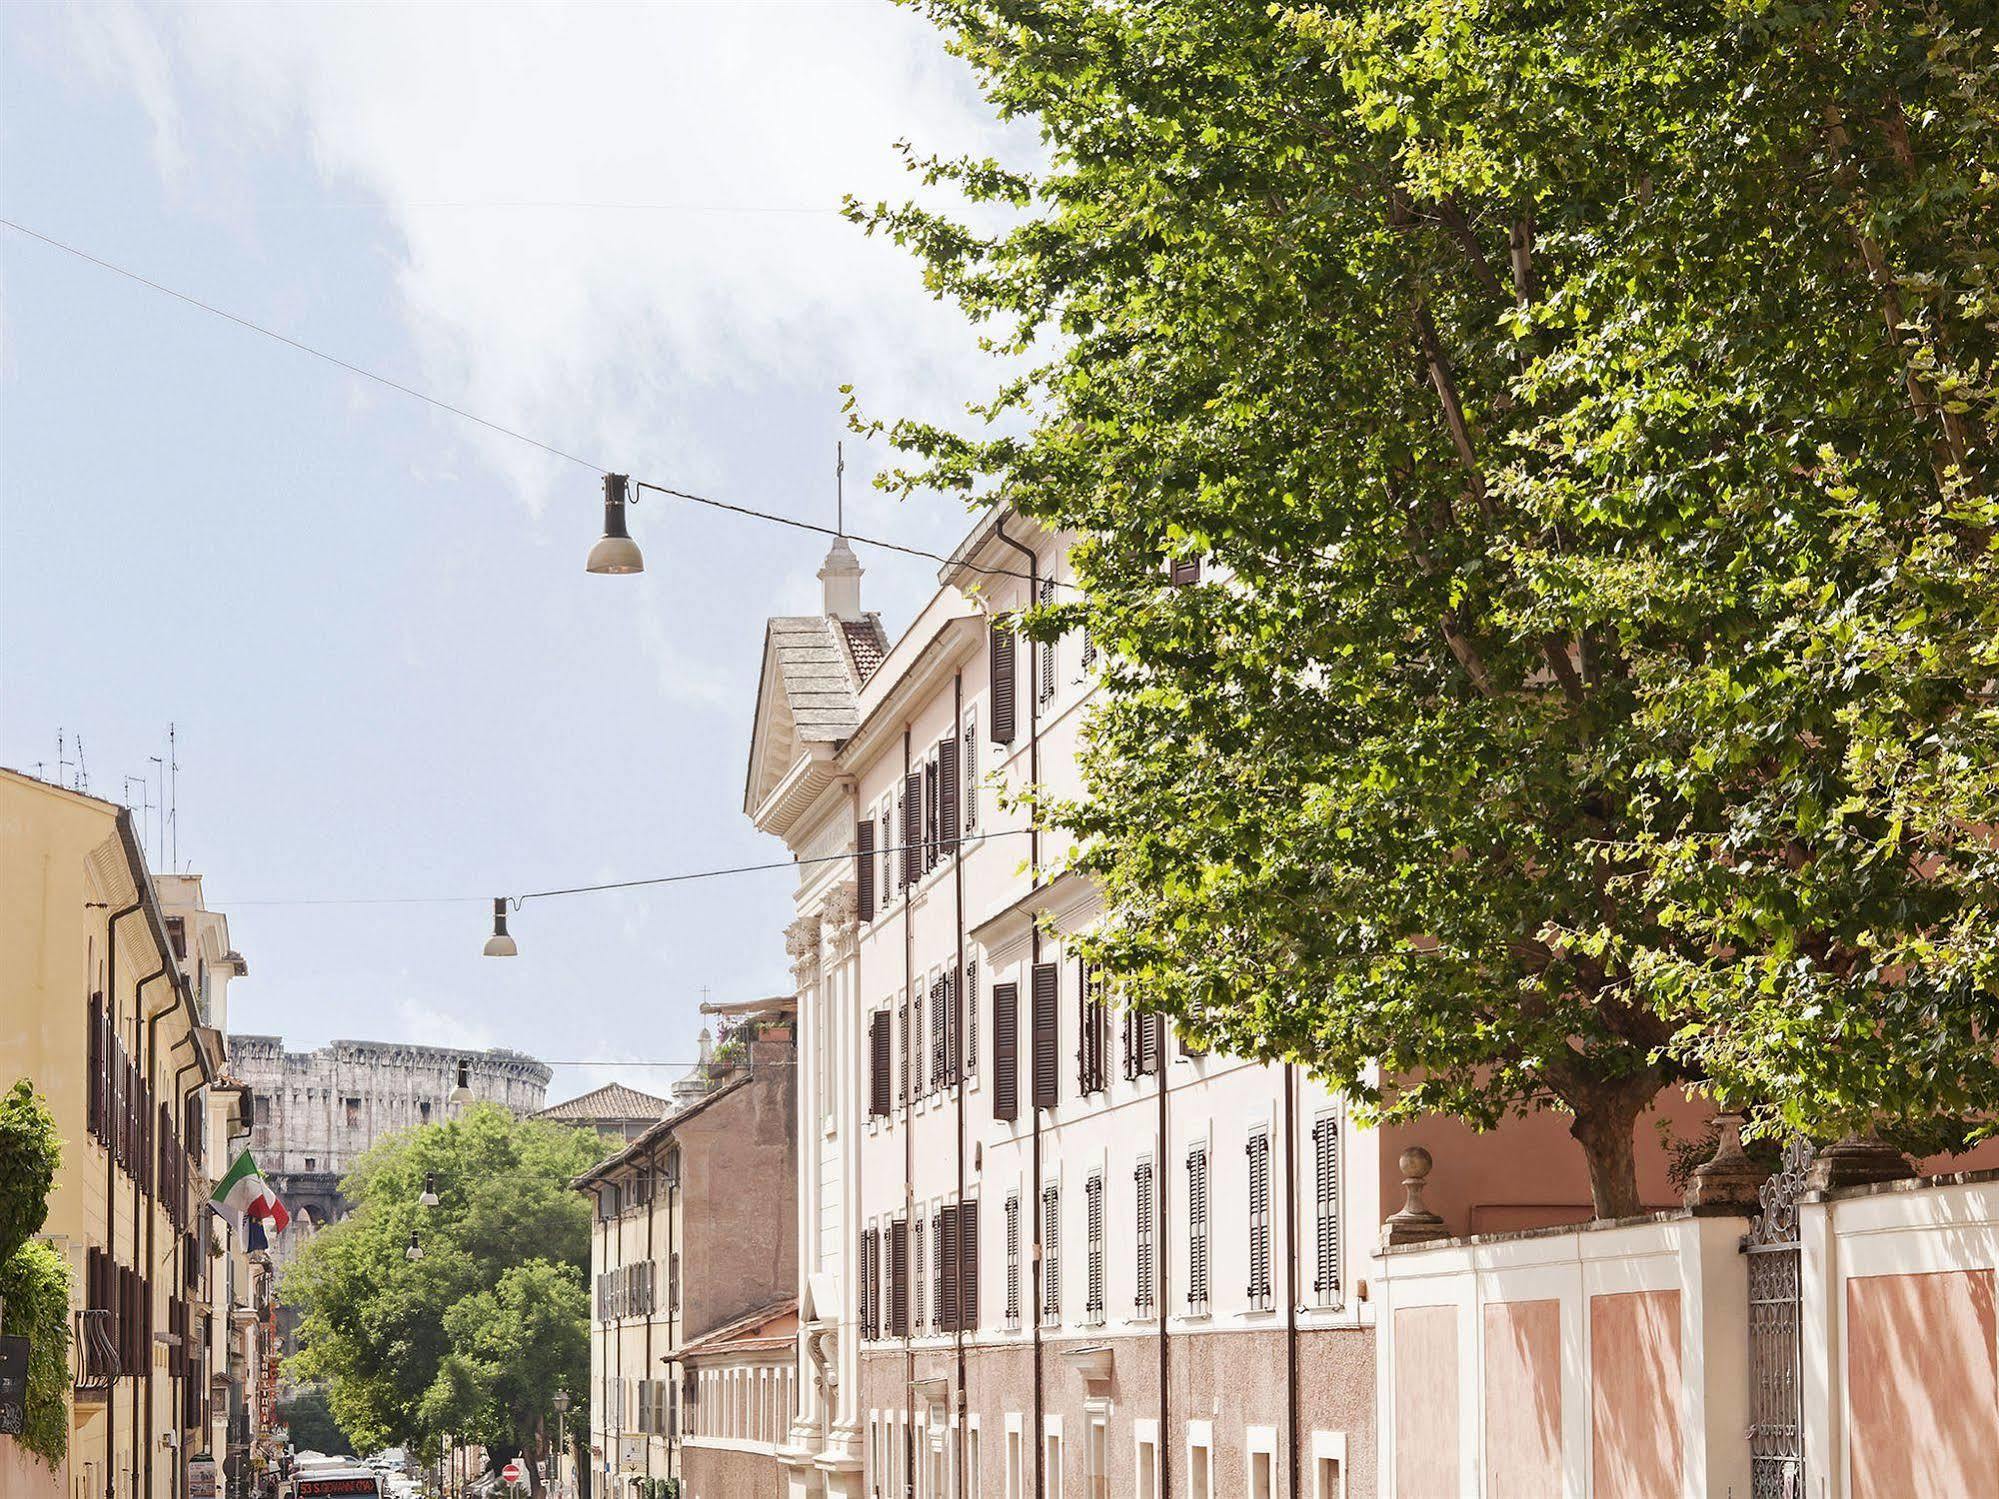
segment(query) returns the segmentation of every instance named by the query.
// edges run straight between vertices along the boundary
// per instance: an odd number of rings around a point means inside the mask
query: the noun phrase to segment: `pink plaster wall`
[[[1561,1490],[1560,1305],[1555,1299],[1487,1304],[1484,1308],[1484,1414],[1487,1499],[1540,1499]]]
[[[1683,1431],[1681,1417],[1681,1298],[1678,1289],[1593,1296],[1590,1300],[1591,1409],[1593,1493],[1623,1499],[1676,1499],[1682,1492]]]
[[[1395,1428],[1394,1491],[1398,1499],[1442,1499],[1459,1493],[1459,1417],[1457,1308],[1448,1306],[1404,1308],[1394,1312],[1393,1400]]]
[[[1588,1222],[1593,1216],[1586,1166],[1565,1114],[1545,1111],[1504,1121],[1498,1128],[1482,1134],[1454,1120],[1434,1116],[1380,1130],[1378,1137],[1383,1214],[1394,1212],[1404,1201],[1398,1158],[1406,1144],[1420,1144],[1432,1153],[1434,1164],[1424,1196],[1454,1234],[1489,1233]],[[1667,1176],[1668,1157],[1660,1145],[1658,1127],[1662,1120],[1680,1137],[1699,1137],[1714,1111],[1711,1102],[1668,1089],[1636,1123],[1635,1154],[1641,1202],[1647,1211],[1681,1206]]]
[[[1897,1499],[1916,1494],[1999,1497],[1999,1365],[1995,1359],[1995,1288],[1992,1270],[1857,1277],[1846,1286],[1847,1391],[1850,1413],[1850,1494],[1853,1499]]]

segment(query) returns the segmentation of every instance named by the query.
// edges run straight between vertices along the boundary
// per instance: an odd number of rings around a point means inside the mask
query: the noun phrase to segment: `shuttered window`
[[[1340,1142],[1337,1116],[1327,1114],[1316,1121],[1312,1134],[1314,1149],[1314,1226],[1316,1275],[1313,1287],[1321,1306],[1336,1307],[1342,1304],[1342,1244],[1340,1209]]]
[[[892,1022],[890,1014],[886,1010],[877,1012],[870,1018],[870,1115],[878,1117],[890,1115],[892,1108],[891,1045],[890,1026]]]
[[[901,882],[904,887],[914,884],[924,870],[923,779],[921,772],[911,772],[904,776],[902,808],[902,851],[900,864]]]
[[[995,618],[990,628],[989,649],[991,687],[991,737],[997,744],[1012,744],[1016,735],[1016,636],[1009,623]]]
[[[915,1334],[919,1336],[925,1332],[926,1286],[925,1225],[919,1213],[911,1227],[911,1246],[910,1253],[913,1266],[913,1293],[912,1324]]]
[[[993,989],[993,1036],[995,1055],[993,1086],[994,1118],[1011,1121],[1018,1118],[1018,993],[1016,983],[996,984]]]
[[[1004,1324],[1007,1329],[1017,1329],[1020,1325],[1021,1311],[1020,1288],[1021,1201],[1017,1193],[1007,1198],[1004,1207],[1005,1251],[1005,1281]]]
[[[956,851],[960,841],[962,802],[959,743],[955,735],[944,739],[938,744],[935,759],[938,789],[938,838],[942,851],[948,854]]]
[[[1199,558],[1175,559],[1170,565],[1169,577],[1172,584],[1178,588],[1198,583],[1201,577],[1202,565]]]
[[[1192,1149],[1187,1158],[1188,1196],[1188,1240],[1189,1270],[1187,1294],[1188,1310],[1193,1313],[1205,1313],[1209,1300],[1209,1180],[1207,1151],[1205,1145]]]
[[[895,833],[895,797],[891,794],[881,800],[879,814],[879,829],[880,865],[877,895],[879,907],[886,908],[895,898],[897,891],[895,875],[897,862],[895,850],[899,841]]]
[[[1154,1258],[1155,1224],[1153,1165],[1150,1159],[1139,1160],[1134,1172],[1135,1259],[1134,1264],[1134,1313],[1141,1317],[1151,1315],[1154,1306],[1155,1290]]]
[[[957,1211],[958,1272],[956,1282],[959,1325],[967,1331],[977,1331],[979,1324],[979,1242],[978,1201],[974,1199],[960,1204]]]
[[[898,1338],[908,1337],[909,1331],[909,1224],[898,1219],[890,1225],[889,1271],[889,1335]]]
[[[1041,1319],[1045,1325],[1060,1321],[1060,1193],[1058,1185],[1051,1183],[1044,1187],[1041,1200],[1041,1245],[1042,1267]]]
[[[930,985],[930,1089],[934,1091],[955,1081],[949,1070],[949,1030],[948,1015],[950,983],[947,976],[940,975]]]
[[[910,1086],[911,1042],[910,1026],[911,1022],[910,1007],[906,1000],[897,1007],[896,1031],[898,1055],[898,1084],[896,1098],[897,1106],[906,1106],[913,1096]]]
[[[102,1141],[106,1111],[104,1000],[100,994],[92,993],[88,1001],[88,1020],[87,1128],[90,1137]]]
[[[979,1055],[978,959],[972,958],[967,963],[960,1006],[965,1022],[963,1065],[966,1076],[977,1074]]]
[[[963,1080],[964,1072],[964,1026],[965,1010],[959,973],[955,969],[945,974],[942,981],[945,987],[946,1071],[947,1082],[954,1086]]]
[[[864,923],[873,921],[876,912],[875,873],[875,825],[872,818],[860,820],[856,827],[856,886],[858,919]]]
[[[1078,977],[1079,1024],[1078,1066],[1079,1094],[1087,1096],[1106,1090],[1108,1081],[1108,1007],[1101,972],[1080,957],[1077,961]]]
[[[1057,645],[1053,637],[1038,642],[1038,696],[1040,703],[1046,704],[1054,697],[1057,663]],[[1054,578],[1042,578],[1039,587],[1039,602],[1044,608],[1054,601],[1056,584]]]
[[[979,827],[979,776],[977,748],[978,742],[976,708],[967,711],[962,734],[962,760],[960,769],[963,786],[962,831],[969,834]]]
[[[922,772],[924,800],[924,856],[921,867],[927,871],[936,866],[940,859],[942,838],[940,780],[938,762],[933,758],[926,762]]]
[[[1123,1013],[1123,1058],[1125,1075],[1129,1080],[1157,1073],[1159,1069],[1163,1016],[1127,1008]]]
[[[1059,1038],[1059,966],[1052,963],[1034,965],[1031,976],[1032,990],[1031,1036],[1032,1052],[1032,1105],[1037,1108],[1054,1108],[1059,1100],[1058,1044]]]
[[[1270,1140],[1268,1134],[1260,1132],[1251,1136],[1246,1144],[1248,1192],[1248,1253],[1249,1275],[1246,1291],[1251,1309],[1268,1310],[1272,1303],[1271,1266],[1271,1219]]]
[[[936,1254],[936,1299],[935,1326],[938,1331],[949,1332],[959,1329],[959,1295],[961,1256],[962,1252],[959,1240],[959,1208],[954,1204],[942,1207],[933,1219]]]
[[[1087,1286],[1085,1321],[1092,1325],[1100,1325],[1105,1319],[1105,1180],[1100,1172],[1089,1177],[1086,1183],[1086,1240]]]
[[[864,1339],[873,1339],[879,1335],[880,1294],[879,1289],[880,1245],[878,1228],[870,1227],[863,1231],[860,1250],[860,1274],[861,1334]]]

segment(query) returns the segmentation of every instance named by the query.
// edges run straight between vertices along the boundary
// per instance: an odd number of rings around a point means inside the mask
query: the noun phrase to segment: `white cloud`
[[[469,1051],[483,1051],[499,1044],[490,1028],[468,1018],[463,1011],[446,1009],[425,1001],[406,997],[396,1001],[397,1039],[420,1045],[463,1048]]]

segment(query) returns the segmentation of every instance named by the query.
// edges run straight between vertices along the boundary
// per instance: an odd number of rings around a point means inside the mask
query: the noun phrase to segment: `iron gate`
[[[1761,1209],[1742,1245],[1748,1260],[1748,1313],[1751,1419],[1749,1434],[1753,1499],[1804,1499],[1805,1473],[1802,1427],[1801,1286],[1798,1204],[1814,1154],[1810,1145],[1800,1139],[1786,1146],[1780,1167],[1759,1189]]]

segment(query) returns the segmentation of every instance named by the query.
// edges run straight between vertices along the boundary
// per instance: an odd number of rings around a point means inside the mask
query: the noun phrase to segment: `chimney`
[[[824,614],[830,617],[848,621],[859,621],[863,617],[860,605],[860,581],[863,569],[844,536],[835,538],[818,576],[822,582]]]

